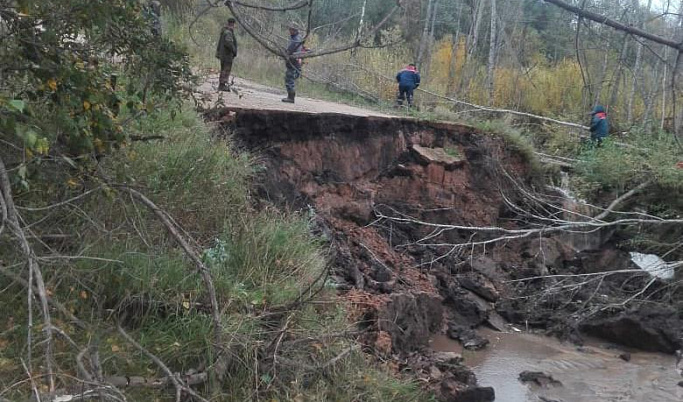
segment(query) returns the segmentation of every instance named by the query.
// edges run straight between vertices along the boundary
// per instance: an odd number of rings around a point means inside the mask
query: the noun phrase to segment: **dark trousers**
[[[286,66],[285,81],[285,86],[288,93],[296,93],[296,85],[295,81],[300,77],[301,66],[297,63],[286,62]]]
[[[233,59],[231,58],[224,58],[226,59],[221,59],[221,69],[219,79],[219,85],[224,85],[229,83],[229,78],[230,76],[233,63]]]
[[[602,147],[605,137],[591,134],[591,142],[594,146],[598,147]]]
[[[397,97],[397,103],[399,106],[403,105],[403,102],[407,100],[407,104],[412,107],[413,101],[414,87],[399,86],[399,89]]]

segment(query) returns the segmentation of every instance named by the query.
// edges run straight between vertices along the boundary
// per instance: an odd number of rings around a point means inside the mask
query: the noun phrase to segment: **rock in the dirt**
[[[461,385],[454,381],[450,380],[444,380],[441,385],[439,400],[446,402],[490,402],[495,400],[495,390],[491,387],[476,387],[462,388]]]
[[[447,167],[455,167],[463,165],[465,160],[463,157],[446,152],[446,150],[442,148],[427,148],[416,144],[411,147],[420,161],[426,164],[434,163],[441,164]]]
[[[449,287],[447,291],[447,297],[445,301],[450,308],[451,312],[456,314],[458,323],[473,326],[477,326],[483,323],[487,320],[490,307],[486,301],[469,291],[462,289],[459,285],[455,284]]]
[[[653,352],[673,353],[680,345],[680,333],[683,329],[681,322],[675,309],[660,307],[658,309],[642,307],[639,309],[625,312],[617,316],[595,319],[581,325],[580,330],[584,333],[626,346]]]
[[[441,301],[437,296],[424,292],[416,292],[414,293],[402,293],[392,294],[391,299],[378,313],[377,324],[380,331],[385,331],[391,335],[393,352],[407,352],[417,350],[427,346],[431,335],[437,331],[441,324],[443,307]]]
[[[463,359],[461,355],[457,353],[453,352],[437,352],[432,355],[433,360],[437,363],[442,363],[454,365],[458,365],[462,363]]]
[[[489,326],[497,331],[502,332],[509,332],[507,327],[507,323],[501,315],[494,311],[490,311],[487,321],[488,326]]]
[[[481,275],[466,275],[458,278],[458,281],[462,287],[472,292],[489,302],[496,302],[500,296],[492,282]]]
[[[683,380],[681,381],[679,381],[677,385],[680,387],[683,387]]]
[[[631,354],[627,352],[626,352],[619,354],[619,358],[627,362],[629,362],[631,359]]]
[[[375,352],[382,356],[386,357],[390,355],[392,350],[392,340],[391,336],[388,332],[384,331],[379,331],[377,334],[377,338],[374,345]]]
[[[552,376],[542,372],[527,371],[523,371],[519,376],[519,380],[524,383],[532,383],[536,385],[541,387],[554,386],[560,386],[562,385],[560,381],[554,379]]]
[[[494,281],[498,280],[503,277],[503,272],[500,264],[490,258],[484,256],[480,256],[471,262],[471,269],[482,274],[491,280]]]
[[[442,379],[443,375],[443,373],[435,366],[431,366],[429,369],[429,377],[433,380],[434,380],[438,381]]]
[[[453,324],[449,328],[447,335],[451,338],[457,340],[462,344],[464,348],[471,350],[479,350],[487,346],[489,342],[489,340],[479,335],[472,329]]]

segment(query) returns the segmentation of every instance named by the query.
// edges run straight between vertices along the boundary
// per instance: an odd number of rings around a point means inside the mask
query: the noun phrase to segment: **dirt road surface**
[[[280,100],[287,95],[284,91],[262,85],[240,78],[235,78],[231,92],[218,92],[218,75],[210,75],[206,81],[196,89],[196,96],[205,108],[216,106],[229,106],[250,109],[296,111],[315,114],[324,113],[335,113],[356,116],[369,116],[388,117],[392,116],[369,110],[342,104],[309,98],[304,96],[297,96],[295,104],[284,103]]]

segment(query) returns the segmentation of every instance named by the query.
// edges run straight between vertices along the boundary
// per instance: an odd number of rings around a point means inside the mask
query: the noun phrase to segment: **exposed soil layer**
[[[458,356],[438,356],[427,350],[430,337],[436,333],[447,334],[473,350],[487,345],[473,330],[483,324],[501,330],[510,322],[543,329],[560,336],[580,341],[580,330],[631,346],[671,352],[678,347],[682,318],[671,308],[639,306],[635,312],[619,306],[604,307],[646,282],[645,276],[625,281],[621,274],[605,278],[598,287],[580,286],[573,292],[553,292],[558,283],[541,280],[514,282],[509,281],[556,273],[583,273],[628,265],[628,256],[609,245],[610,233],[597,233],[597,242],[557,237],[510,242],[464,251],[447,245],[468,242],[472,233],[456,230],[440,231],[414,223],[418,221],[473,226],[516,226],[515,216],[506,206],[506,201],[517,202],[518,192],[504,177],[514,177],[520,185],[529,185],[529,169],[523,155],[508,148],[503,139],[468,126],[397,118],[352,116],[328,113],[317,114],[225,108],[207,112],[207,119],[217,122],[236,143],[254,153],[264,168],[255,182],[260,200],[286,208],[314,211],[322,233],[329,241],[334,254],[332,278],[359,317],[372,353],[395,359],[398,370],[423,378],[443,401],[490,401],[494,397],[492,388],[478,388],[473,374],[461,364]],[[657,281],[647,291],[653,301],[681,297]],[[378,219],[382,214],[406,218],[405,222]]]

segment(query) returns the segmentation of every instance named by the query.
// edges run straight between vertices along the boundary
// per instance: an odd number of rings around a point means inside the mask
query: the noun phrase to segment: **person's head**
[[[407,66],[408,71],[409,70],[412,71],[416,71],[416,65],[412,63]]]
[[[231,18],[228,19],[227,22],[226,26],[231,29],[234,29],[236,21],[235,19],[231,17]]]
[[[605,108],[601,105],[596,105],[593,110],[592,113],[593,114],[601,113],[605,113]]]
[[[294,24],[290,24],[288,27],[289,31],[289,34],[292,36],[296,35],[300,32],[299,31],[298,27]]]

